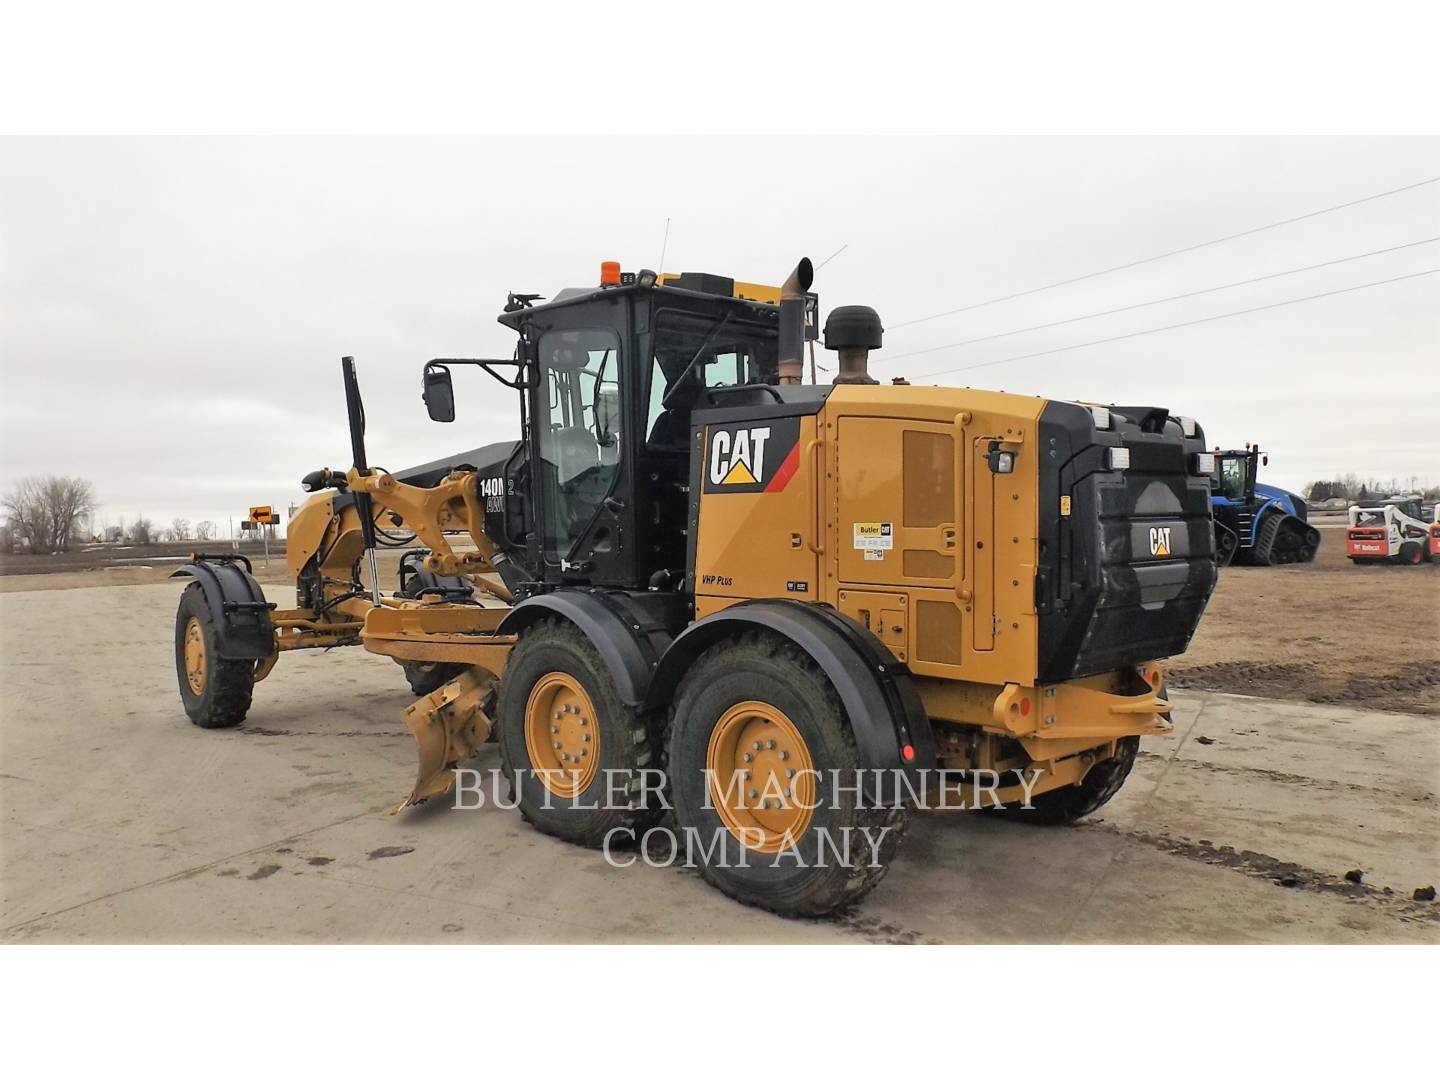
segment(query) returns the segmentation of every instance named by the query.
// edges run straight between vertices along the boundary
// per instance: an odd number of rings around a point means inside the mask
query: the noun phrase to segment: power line
[[[1311,270],[1328,267],[1433,243],[1440,242],[1440,236],[1291,269],[1248,279],[1120,307],[951,343],[879,358],[879,360],[891,361],[1009,337],[1037,330],[1046,329],[1135,310],[1160,304],[1199,296],[1280,278]]]
[[[1414,183],[1232,234],[1105,269],[1099,270],[1063,280],[899,323],[889,329],[894,330],[1027,296],[1173,257],[1330,213],[1440,182],[1439,176]]]
[[[815,268],[816,273],[848,248],[848,242],[845,243],[817,266]]]
[[[1413,279],[1440,273],[1440,267],[1428,270],[1278,302],[1233,312],[1215,315],[1189,321],[1041,351],[997,359],[959,367],[929,372],[916,377],[915,381],[1022,360],[1036,358],[1084,348],[1136,338],[1162,332],[1245,315]]]

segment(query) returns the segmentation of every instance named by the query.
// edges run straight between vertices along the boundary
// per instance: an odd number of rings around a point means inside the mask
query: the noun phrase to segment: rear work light
[[[1128,469],[1130,465],[1130,450],[1125,447],[1114,447],[1109,449],[1109,466],[1111,470],[1118,471]]]
[[[1111,426],[1111,417],[1109,409],[1101,406],[1091,406],[1089,410],[1092,416],[1093,423],[1097,430],[1109,430]]]
[[[1216,465],[1214,453],[1202,452],[1193,455],[1193,471],[1200,475],[1214,475]]]
[[[1196,431],[1196,423],[1194,419],[1187,417],[1182,416],[1177,417],[1185,437],[1190,438],[1194,438]]]

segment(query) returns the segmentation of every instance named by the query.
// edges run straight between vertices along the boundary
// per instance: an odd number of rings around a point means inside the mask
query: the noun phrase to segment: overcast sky
[[[0,141],[0,488],[29,473],[75,473],[93,480],[107,519],[229,519],[255,503],[300,501],[299,476],[320,465],[349,465],[338,357],[355,354],[368,407],[370,461],[394,469],[516,434],[516,400],[479,373],[457,372],[458,422],[431,425],[418,396],[420,365],[431,356],[510,356],[514,337],[494,322],[509,289],[546,294],[594,281],[602,258],[658,269],[667,216],[672,221],[664,267],[777,282],[801,254],[819,261],[848,245],[815,279],[822,305],[872,304],[890,329],[871,369],[880,377],[918,376],[1440,268],[1440,242],[1132,312],[891,360],[895,356],[1440,236],[1440,183],[1068,287],[902,328],[900,323],[1124,263],[1440,175],[1440,139],[1135,133],[781,140],[647,138],[639,147],[614,138],[418,140],[205,138]],[[1440,274],[1234,318],[925,380],[1058,397],[1161,405],[1199,419],[1215,443],[1261,442],[1272,456],[1266,479],[1291,488],[1339,473],[1440,479]]]

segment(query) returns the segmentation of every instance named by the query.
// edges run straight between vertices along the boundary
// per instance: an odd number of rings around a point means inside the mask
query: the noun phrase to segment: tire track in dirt
[[[1231,870],[1253,878],[1273,881],[1277,886],[1353,902],[1363,902],[1399,919],[1409,922],[1440,923],[1440,906],[1432,901],[1418,901],[1404,897],[1388,887],[1379,888],[1360,882],[1353,882],[1328,873],[1251,850],[1237,850],[1229,845],[1215,845],[1207,840],[1197,841],[1128,829],[1102,823],[1079,826],[1094,829],[1145,845],[1173,856]]]
[[[1234,772],[1253,776],[1272,782],[1289,785],[1311,787],[1340,792],[1369,795],[1379,795],[1407,802],[1426,802],[1435,800],[1435,792],[1426,792],[1418,795],[1382,788],[1247,766],[1186,759],[1177,759],[1174,764],[1181,768],[1197,771],[1221,773]],[[1138,752],[1138,758],[1159,761],[1165,761],[1168,756],[1142,750]]]

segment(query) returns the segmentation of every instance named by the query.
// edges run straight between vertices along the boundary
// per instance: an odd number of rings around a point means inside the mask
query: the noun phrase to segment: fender
[[[903,769],[914,778],[938,765],[932,728],[908,671],[867,629],[827,606],[790,600],[771,599],[739,602],[693,624],[680,635],[664,655],[650,685],[646,707],[658,707],[671,699],[684,673],[707,647],[747,629],[765,629],[786,639],[807,654],[819,666],[838,693],[855,737],[862,767],[868,770]],[[913,749],[913,759],[905,760],[904,747]]]
[[[1260,525],[1268,515],[1277,510],[1282,516],[1290,516],[1290,512],[1280,500],[1271,498],[1260,506],[1253,515],[1251,539],[1252,543],[1258,538]]]
[[[271,607],[251,572],[251,564],[246,556],[198,553],[192,556],[193,562],[176,570],[170,577],[193,577],[200,583],[208,606],[215,617],[219,638],[218,655],[225,660],[262,660],[275,654],[276,646],[270,612]]]
[[[610,672],[620,699],[633,708],[643,709],[659,659],[669,647],[672,637],[667,627],[639,609],[638,598],[594,590],[561,589],[530,597],[514,607],[496,628],[495,634],[514,634],[545,617],[560,617],[575,625],[594,646]]]
[[[447,601],[466,600],[473,598],[475,590],[464,578],[453,576],[443,576],[426,569],[422,563],[424,557],[429,554],[429,549],[413,549],[403,554],[399,566],[399,593],[412,598],[424,595],[438,595]]]

